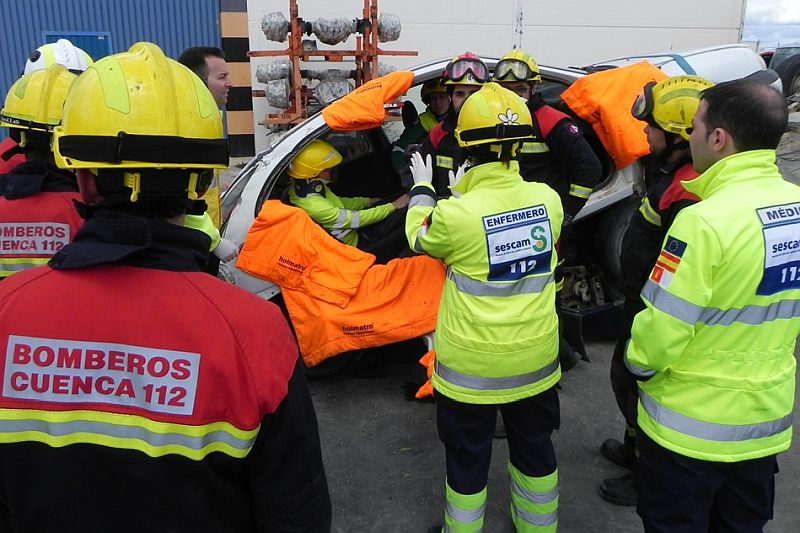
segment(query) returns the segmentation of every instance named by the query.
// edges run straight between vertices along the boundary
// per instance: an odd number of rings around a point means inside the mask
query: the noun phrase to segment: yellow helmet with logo
[[[4,106],[0,112],[0,126],[25,130],[49,133],[61,122],[64,105],[69,89],[78,77],[59,64],[55,64],[44,70],[36,71],[30,74],[25,74],[16,81],[7,94]]]
[[[323,170],[333,168],[342,162],[342,156],[332,145],[325,141],[321,140],[313,140],[298,153],[290,164],[287,172],[292,178],[301,179],[312,179],[319,175]]]
[[[221,114],[210,92],[201,79],[186,67],[165,56],[159,47],[151,43],[136,43],[126,52],[108,56],[96,62],[76,81],[65,102],[62,125],[55,129],[53,148],[57,165],[62,168],[226,168],[228,164],[227,144],[223,137]]]
[[[460,146],[465,147],[525,138],[533,136],[532,118],[529,110],[524,100],[514,93],[493,82],[482,85],[480,90],[470,96],[464,103],[458,116],[457,125],[454,134]]]
[[[667,132],[675,133],[688,141],[692,125],[692,120],[699,105],[701,92],[715,84],[705,79],[691,74],[667,78],[659,83],[651,82],[645,85],[642,92],[634,103],[631,112],[635,118],[649,123]]]
[[[90,56],[83,50],[77,47],[70,41],[66,39],[59,39],[58,42],[46,44],[37,48],[29,57],[24,68],[24,73],[27,74],[40,70],[44,70],[54,64],[60,64],[64,66],[73,73],[79,74],[86,70],[93,62]]]
[[[519,49],[514,49],[502,57],[495,67],[494,74],[492,79],[496,82],[511,82],[520,81],[541,82],[541,77],[538,66],[533,57]]]

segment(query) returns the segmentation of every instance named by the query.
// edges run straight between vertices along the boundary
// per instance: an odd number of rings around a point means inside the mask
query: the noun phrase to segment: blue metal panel
[[[9,88],[22,72],[27,57],[35,48],[48,41],[49,35],[82,32],[95,34],[102,32],[110,36],[112,54],[123,51],[139,40],[157,43],[169,57],[177,58],[184,49],[191,46],[220,46],[219,13],[219,0],[27,0],[20,2],[3,2],[5,32],[0,32],[0,89],[3,100]],[[5,128],[0,128],[0,137],[6,137]],[[87,50],[91,55],[96,50]]]

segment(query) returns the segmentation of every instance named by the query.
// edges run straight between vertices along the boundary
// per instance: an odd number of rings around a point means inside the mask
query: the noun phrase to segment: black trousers
[[[412,256],[405,233],[405,220],[407,208],[396,210],[385,219],[375,224],[362,228],[358,231],[359,237],[357,248],[375,255],[377,264],[385,264],[396,257],[407,257]]]
[[[556,458],[551,439],[552,432],[560,426],[560,410],[557,391],[553,387],[535,396],[507,404],[469,404],[456,401],[440,394],[436,394],[438,432],[446,451],[447,480],[450,487],[460,494],[475,494],[487,486],[494,431],[498,406],[502,415],[506,430],[511,463],[526,476],[541,477],[552,473],[556,468]]]
[[[641,431],[637,434],[639,479],[639,490],[637,512],[642,519],[646,533],[761,533],[766,522],[772,518],[774,498],[774,475],[778,469],[775,455],[757,459],[731,463],[712,462],[690,458],[671,451],[659,445]]]
[[[626,298],[621,313],[619,335],[612,357],[610,369],[610,381],[618,407],[625,418],[627,425],[631,428],[636,428],[638,389],[636,382],[626,367],[624,361],[625,350],[630,339],[632,325],[635,315],[646,308],[640,297]]]

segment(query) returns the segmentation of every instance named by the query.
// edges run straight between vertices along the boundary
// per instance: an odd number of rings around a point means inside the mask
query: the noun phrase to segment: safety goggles
[[[505,59],[498,62],[495,68],[494,75],[494,79],[500,81],[523,81],[530,80],[540,74],[532,69],[528,64],[517,59]]]
[[[654,108],[653,93],[653,89],[656,83],[651,81],[646,84],[644,88],[635,101],[632,107],[631,112],[632,116],[638,120],[644,121],[650,123],[652,120],[652,113]]]
[[[469,75],[477,82],[482,83],[489,81],[489,73],[487,67],[481,60],[465,58],[456,60],[447,66],[444,71],[442,77],[446,80],[453,82],[461,81]]]

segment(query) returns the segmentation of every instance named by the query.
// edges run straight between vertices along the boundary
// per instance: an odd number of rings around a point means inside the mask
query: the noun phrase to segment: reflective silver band
[[[540,527],[550,526],[558,521],[558,515],[557,511],[545,514],[540,514],[532,513],[515,505],[514,507],[514,511],[518,518],[529,524]]]
[[[749,305],[742,308],[725,310],[698,306],[668,292],[649,279],[642,291],[642,296],[651,302],[654,307],[667,314],[690,325],[701,324],[726,326],[736,323],[756,325],[780,319],[792,319],[800,316],[800,300],[783,300],[764,306]]]
[[[445,156],[437,155],[436,157],[435,166],[450,169],[454,169],[454,162],[453,158]]]
[[[547,144],[542,142],[523,142],[519,150],[520,153],[542,153],[549,152],[549,148]]]
[[[347,217],[348,210],[341,208],[337,209],[337,219],[331,229],[338,229],[346,227]]]
[[[409,209],[420,206],[425,207],[435,207],[437,204],[437,200],[433,197],[426,194],[415,194],[410,198],[409,205]]]
[[[543,292],[547,285],[554,280],[553,272],[547,275],[527,277],[515,282],[497,282],[481,281],[466,277],[448,269],[448,278],[454,282],[458,291],[467,294],[480,297],[485,296],[505,297],[523,294],[530,294]]]
[[[426,253],[420,242],[420,238],[425,236],[427,233],[427,226],[422,226],[419,230],[413,246],[413,251],[420,253]]]
[[[214,431],[195,437],[177,433],[163,433],[150,431],[144,427],[123,425],[97,421],[81,420],[62,422],[56,422],[32,419],[21,420],[7,419],[0,419],[0,434],[31,432],[39,433],[57,438],[73,435],[87,435],[78,439],[79,443],[92,441],[91,435],[120,439],[141,441],[156,448],[161,448],[169,446],[178,446],[196,451],[201,451],[211,445],[220,443],[228,446],[236,450],[247,451],[252,447],[255,437],[247,439],[240,439],[225,431]]]
[[[653,209],[649,201],[649,197],[645,196],[640,204],[639,211],[643,218],[648,222],[656,226],[661,227],[661,218],[659,213]]]
[[[513,376],[494,378],[474,376],[461,373],[447,367],[437,358],[435,362],[435,371],[438,377],[451,384],[469,389],[487,391],[508,390],[535,384],[556,373],[559,369],[559,362],[557,358],[552,361],[544,367],[532,372]]]
[[[522,498],[532,503],[541,505],[550,503],[557,499],[559,494],[559,491],[557,487],[547,492],[542,493],[529,491],[512,478],[511,481],[511,487],[513,492]]]
[[[701,439],[714,441],[731,442],[740,442],[774,436],[790,428],[792,424],[792,417],[791,413],[780,419],[754,424],[740,425],[730,425],[701,421],[676,412],[666,408],[640,389],[639,396],[643,407],[650,417],[659,424],[682,434]]]
[[[645,369],[634,364],[629,361],[627,357],[627,351],[631,341],[630,339],[626,342],[623,354],[623,360],[626,366],[631,373],[638,377],[645,378],[649,378],[655,375],[657,371],[650,369]]]
[[[584,199],[588,199],[592,192],[592,189],[590,188],[574,184],[570,186],[569,194],[576,197]]]
[[[457,522],[464,523],[471,523],[482,518],[485,512],[486,503],[475,509],[463,509],[456,507],[452,502],[448,501],[446,503],[446,513]]]
[[[358,228],[361,226],[360,219],[360,215],[358,211],[352,210],[350,211],[351,217],[350,228]]]
[[[18,262],[12,263],[6,263],[0,260],[0,277],[4,277],[16,273],[32,268],[44,265],[51,258],[43,258],[39,260],[32,259],[31,262],[22,263]]]

